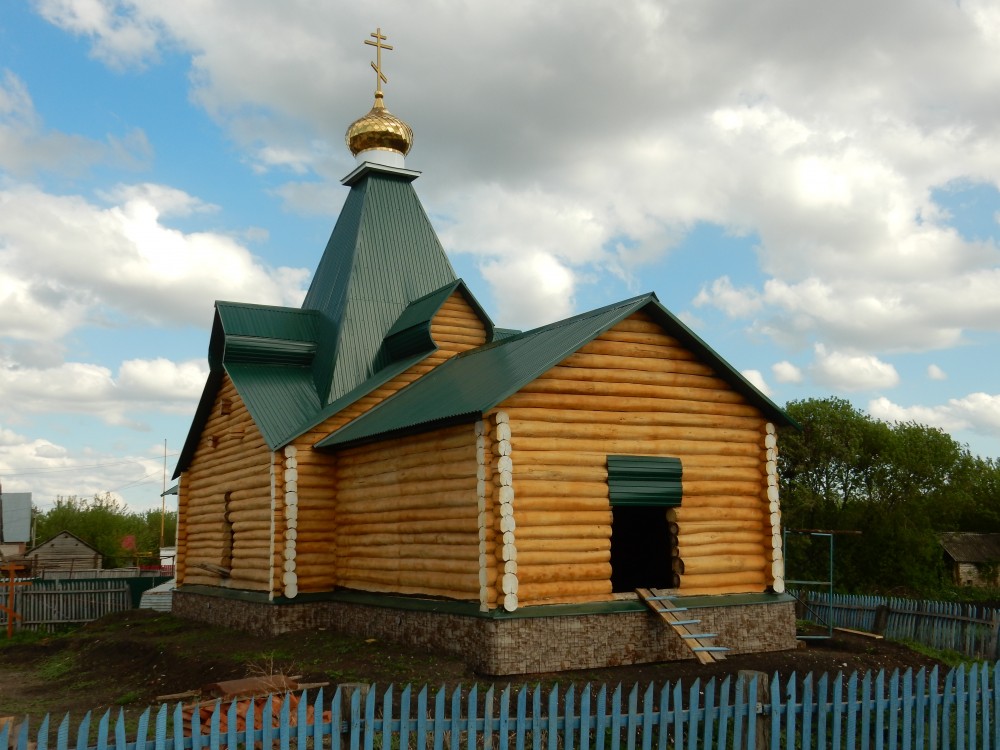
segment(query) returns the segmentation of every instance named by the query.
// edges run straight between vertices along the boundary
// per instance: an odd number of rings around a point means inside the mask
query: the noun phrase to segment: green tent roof
[[[721,377],[771,418],[783,424],[795,424],[788,415],[759,391],[671,313],[650,293],[507,338],[454,357],[370,411],[318,442],[316,447],[328,447],[368,441],[394,433],[404,433],[473,419],[495,406],[618,322],[640,310],[645,310],[667,330],[716,369]]]
[[[382,344],[388,332],[411,303],[458,279],[411,184],[415,173],[373,167],[358,170],[350,177],[352,187],[303,303],[303,309],[319,313],[321,331],[313,368],[317,389],[324,404],[334,402],[363,383],[391,361],[392,355]]]

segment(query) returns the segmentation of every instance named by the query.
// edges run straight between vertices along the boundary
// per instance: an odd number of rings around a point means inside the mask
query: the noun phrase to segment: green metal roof
[[[326,248],[302,307],[319,313],[322,333],[313,363],[314,376],[322,403],[332,403],[359,386],[392,361],[392,354],[383,345],[383,339],[411,303],[458,280],[411,184],[412,175],[371,167],[352,178],[350,192]]]
[[[370,411],[318,442],[316,447],[329,447],[369,441],[393,433],[405,433],[474,418],[495,406],[618,322],[640,310],[645,310],[671,334],[715,368],[720,376],[772,419],[784,424],[795,424],[787,414],[760,392],[680,321],[661,305],[654,294],[650,293],[488,344],[454,357]]]

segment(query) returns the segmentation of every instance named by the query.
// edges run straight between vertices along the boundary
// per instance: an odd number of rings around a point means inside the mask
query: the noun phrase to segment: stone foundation
[[[604,605],[604,611],[588,612],[586,607],[532,607],[519,615],[495,617],[478,614],[456,614],[440,603],[428,601],[425,608],[414,608],[412,599],[397,608],[388,597],[386,605],[333,600],[281,604],[181,589],[173,593],[173,613],[178,616],[264,635],[325,628],[360,637],[386,640],[462,658],[480,675],[511,675],[689,659],[694,657],[679,635],[651,612],[633,601]],[[794,600],[780,595],[736,596],[730,597],[703,597],[703,607],[696,596],[683,601],[692,619],[700,619],[699,631],[718,634],[715,642],[729,648],[732,654],[784,650],[796,648]]]

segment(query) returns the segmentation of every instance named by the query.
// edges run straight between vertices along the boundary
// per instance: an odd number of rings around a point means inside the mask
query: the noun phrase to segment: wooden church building
[[[209,348],[210,373],[177,466],[179,514],[175,614],[265,633],[324,627],[461,654],[481,673],[511,674],[693,657],[689,645],[636,597],[636,588],[655,589],[695,615],[733,653],[795,647],[793,602],[784,592],[775,430],[791,420],[649,293],[522,333],[497,327],[452,267],[413,188],[417,173],[404,167],[413,132],[383,106],[380,59],[374,107],[346,133],[358,166],[342,181],[350,191],[300,309],[217,301]],[[384,36],[372,34],[381,54]]]

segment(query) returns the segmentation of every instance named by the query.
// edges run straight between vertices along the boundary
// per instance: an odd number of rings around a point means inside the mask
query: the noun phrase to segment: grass
[[[37,670],[38,675],[49,681],[60,679],[69,675],[74,671],[76,665],[76,659],[74,654],[70,653],[63,653],[48,658],[41,663]]]
[[[986,663],[982,660],[976,659],[968,657],[956,651],[948,649],[944,650],[934,648],[909,639],[902,639],[895,642],[900,643],[915,652],[940,661],[953,668],[963,665],[969,666],[975,664]]]

